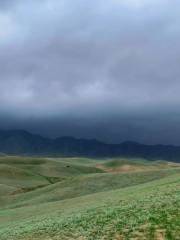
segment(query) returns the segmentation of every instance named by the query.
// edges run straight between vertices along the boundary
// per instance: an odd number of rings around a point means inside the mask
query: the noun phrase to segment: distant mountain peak
[[[104,143],[95,139],[77,139],[73,137],[69,136],[65,136],[54,139],[46,138],[39,135],[32,134],[27,131],[23,130],[0,130],[0,152],[5,154],[24,155],[47,156],[71,156],[106,157],[139,157],[146,158],[154,160],[157,159],[180,162],[180,147],[176,146],[154,145],[148,145],[142,144],[132,141],[126,141],[119,144],[112,144]]]

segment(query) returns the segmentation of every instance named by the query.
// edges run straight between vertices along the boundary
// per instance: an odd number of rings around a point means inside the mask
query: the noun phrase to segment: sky
[[[0,129],[23,129],[49,137],[66,136],[72,136],[80,138],[95,138],[108,142],[118,143],[128,140],[137,141],[142,143],[155,144],[159,143],[180,145],[180,24],[180,0],[80,0],[0,0]]]

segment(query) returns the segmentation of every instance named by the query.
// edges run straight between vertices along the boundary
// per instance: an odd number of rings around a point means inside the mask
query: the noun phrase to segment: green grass
[[[47,184],[48,182],[45,178],[39,175],[33,173],[27,169],[27,170],[22,169],[7,165],[1,165],[0,168],[0,183],[2,184],[6,184],[11,186],[22,187],[26,186],[29,187],[34,187],[32,186]]]
[[[14,196],[10,199],[11,207],[19,207],[29,205],[34,205],[42,203],[58,201],[77,197],[89,194],[117,189],[140,184],[158,179],[164,178],[177,172],[180,173],[180,169],[173,169],[171,170],[164,170],[160,171],[160,170],[155,171],[141,172],[117,174],[91,174],[69,178],[68,179],[39,189],[22,194]]]
[[[16,158],[2,157],[0,160],[0,169],[6,165],[18,170],[15,174],[21,184],[26,183],[26,177],[30,175],[31,181],[37,181],[37,176],[46,181],[48,177],[57,178],[57,182],[48,182],[45,187],[31,189],[27,192],[20,192],[16,194],[12,194],[17,188],[16,184],[8,184],[0,182],[0,193],[5,196],[6,201],[0,201],[0,240],[68,240],[72,239],[85,240],[104,240],[139,239],[160,240],[165,239],[169,240],[180,239],[180,169],[178,165],[168,164],[165,162],[148,162],[143,159],[123,159],[95,160],[74,158],[64,159],[47,159]],[[99,164],[106,166],[108,168],[118,168],[124,165],[149,166],[149,170],[121,173],[108,173],[98,168]],[[11,179],[4,174],[2,179]]]
[[[84,164],[79,161],[81,160],[79,159],[71,159],[73,158],[68,159],[60,158],[61,159],[40,158],[8,157],[3,157],[1,158],[0,159],[0,169],[3,164],[9,165],[11,167],[15,167],[21,169],[28,170],[35,174],[38,174],[43,176],[54,177],[58,177],[63,178],[76,175],[83,174],[102,172],[103,171],[97,168],[96,168],[94,164],[93,163],[94,161],[88,164],[89,160],[87,158],[87,162],[86,164],[86,159],[82,160],[81,161],[84,161]]]
[[[115,159],[109,159],[108,161],[104,161],[101,163],[102,169],[109,171],[108,170],[108,169],[115,170],[124,170],[123,167],[128,167],[130,168],[126,170],[133,171],[138,170],[136,171],[142,170],[140,171],[150,170],[165,169],[175,167],[173,168],[179,167],[179,164],[167,162],[165,161],[148,161],[144,159],[138,158],[117,158]]]

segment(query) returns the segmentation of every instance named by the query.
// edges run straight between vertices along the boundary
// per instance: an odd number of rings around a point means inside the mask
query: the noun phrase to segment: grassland
[[[55,158],[57,159],[44,158],[10,157],[2,156],[0,159],[0,240],[68,240],[72,239],[87,240],[95,240],[152,239],[161,240],[165,239],[172,240],[180,239],[180,166],[177,164],[160,161],[152,162],[141,159],[110,159],[100,160],[81,158]]]

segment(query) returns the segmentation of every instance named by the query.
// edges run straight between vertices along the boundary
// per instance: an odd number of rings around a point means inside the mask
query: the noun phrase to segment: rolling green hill
[[[180,165],[173,163],[160,161],[154,162],[150,162],[144,159],[127,159],[121,158],[100,160],[81,158],[40,158],[14,157],[2,156],[0,159],[0,240],[66,240],[74,239],[83,240],[96,240],[147,239],[155,239],[159,240],[166,239],[179,239],[180,233],[180,216],[179,212],[180,202]]]

